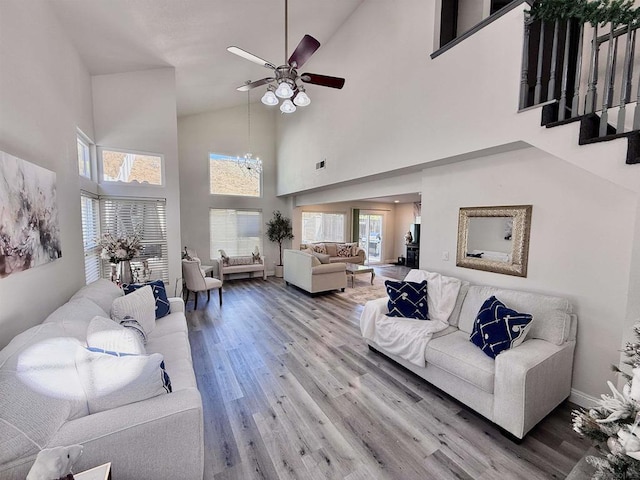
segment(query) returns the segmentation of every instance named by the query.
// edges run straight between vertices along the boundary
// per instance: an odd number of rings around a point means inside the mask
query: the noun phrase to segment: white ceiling
[[[409,193],[407,194],[400,194],[391,196],[370,198],[363,200],[364,201],[382,203],[417,203],[421,202],[421,193]]]
[[[257,80],[271,75],[270,70],[242,59],[226,51],[227,46],[235,45],[277,65],[284,64],[284,0],[50,0],[51,5],[78,50],[91,75],[116,73],[172,66],[176,71],[177,101],[178,115],[186,115],[235,106],[246,102],[246,94],[234,90],[248,80]],[[289,5],[289,56],[305,33],[312,35],[322,44],[326,43],[363,0],[290,0]],[[314,72],[312,58],[301,70],[335,76],[343,76],[342,72],[324,71]],[[251,100],[256,101],[264,90],[260,87]],[[314,58],[323,56],[322,47],[314,54]]]

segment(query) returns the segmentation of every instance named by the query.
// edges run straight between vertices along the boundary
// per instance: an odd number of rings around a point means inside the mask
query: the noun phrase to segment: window
[[[247,164],[239,163],[240,161],[234,157],[227,156],[209,153],[210,189],[211,194],[257,197],[261,197],[261,175],[255,167],[257,166],[256,160],[249,160]]]
[[[249,255],[257,245],[262,253],[262,211],[250,210],[218,209],[210,209],[210,258],[219,258],[218,250],[223,249],[229,255]]]
[[[168,284],[168,255],[166,225],[166,201],[162,199],[117,198],[101,197],[100,202],[101,233],[109,232],[117,236],[132,235],[138,231],[141,235],[142,250],[138,256],[131,261],[135,281],[137,275],[139,281],[145,280],[140,275],[145,267],[151,271],[149,279],[161,279]],[[103,278],[109,278],[110,268],[108,260],[102,260]]]
[[[101,173],[101,182],[119,182],[136,184],[155,185],[163,185],[163,156],[152,154],[100,149]]]
[[[101,266],[100,257],[101,250],[97,243],[100,235],[99,224],[99,202],[97,198],[85,192],[81,192],[81,206],[82,228],[84,253],[85,275],[86,283],[88,284],[100,278],[100,270]]]
[[[345,213],[339,213],[307,212],[302,212],[302,243],[322,241],[341,242],[345,242]]]
[[[78,130],[77,137],[77,154],[78,160],[79,174],[87,178],[92,179],[91,158],[91,143],[87,137]]]

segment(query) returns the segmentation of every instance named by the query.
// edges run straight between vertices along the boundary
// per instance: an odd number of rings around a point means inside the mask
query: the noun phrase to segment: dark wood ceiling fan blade
[[[288,64],[292,66],[295,64],[295,68],[300,68],[315,52],[320,46],[320,42],[310,35],[306,34],[302,39],[288,60]]]
[[[344,78],[328,76],[324,75],[309,73],[305,73],[300,76],[300,78],[303,82],[323,86],[339,89],[343,88],[345,82]]]
[[[240,48],[235,46],[231,46],[227,48],[229,52],[239,56],[245,59],[265,67],[270,68],[275,70],[276,69],[275,65]]]
[[[273,77],[267,77],[260,80],[255,81],[241,86],[237,88],[237,91],[241,91],[242,92],[247,91],[252,89],[269,83],[275,80],[275,78]]]

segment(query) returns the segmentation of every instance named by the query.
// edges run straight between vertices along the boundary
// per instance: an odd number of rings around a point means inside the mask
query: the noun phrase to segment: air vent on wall
[[[325,168],[326,159],[316,163],[316,170]]]

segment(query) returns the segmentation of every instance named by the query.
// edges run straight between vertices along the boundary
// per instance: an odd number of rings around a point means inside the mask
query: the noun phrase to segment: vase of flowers
[[[640,479],[640,322],[633,327],[637,342],[628,342],[622,351],[627,358],[623,363],[632,367],[632,375],[627,374],[614,367],[627,381],[620,393],[611,382],[607,382],[612,395],[601,395],[601,399],[596,407],[589,409],[574,410],[572,414],[573,420],[573,429],[578,433],[593,440],[600,455],[586,457],[587,462],[595,468],[594,480]]]
[[[131,283],[133,279],[130,261],[140,253],[141,245],[140,233],[135,233],[131,235],[119,236],[115,236],[111,233],[107,233],[102,236],[99,243],[102,248],[101,254],[101,258],[109,261],[112,265],[111,274],[113,281],[114,269],[116,272],[118,283]]]

